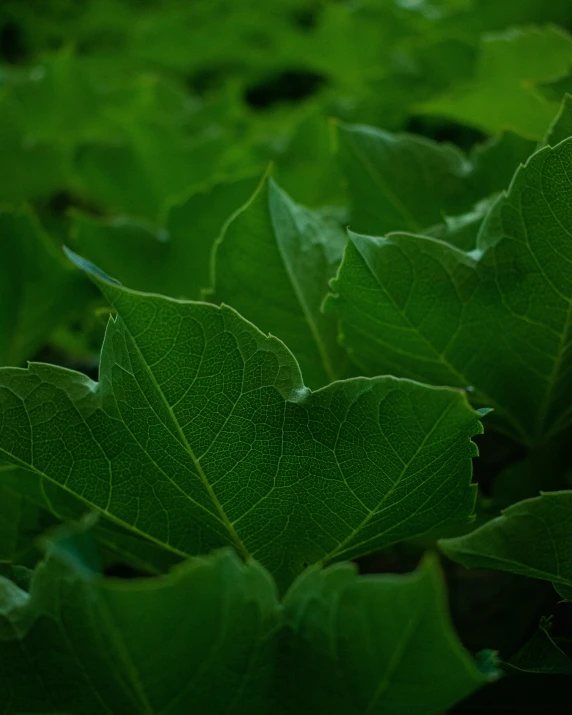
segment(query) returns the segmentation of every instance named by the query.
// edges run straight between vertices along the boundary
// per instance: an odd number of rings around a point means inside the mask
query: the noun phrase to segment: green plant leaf
[[[542,149],[518,170],[507,193],[498,198],[482,225],[475,252],[462,252],[442,242],[422,236],[395,233],[381,239],[352,233],[339,274],[332,284],[334,295],[327,299],[325,308],[340,317],[344,345],[365,375],[390,373],[436,384],[470,387],[476,404],[494,408],[492,423],[526,444],[541,443],[568,427],[572,418],[568,397],[572,389],[570,341],[572,332],[572,286],[565,266],[572,257],[572,246],[568,230],[572,192],[567,173],[572,164],[572,141],[566,141],[553,148]]]
[[[549,127],[542,143],[544,145],[554,146],[560,142],[572,136],[572,95],[566,94],[562,102],[559,112]]]
[[[549,619],[542,619],[540,625],[533,635],[515,655],[511,657],[507,664],[503,664],[509,671],[513,669],[524,672],[534,673],[561,674],[572,675],[572,660],[560,646],[558,642],[551,637],[550,632],[551,623]]]
[[[395,134],[367,126],[337,124],[337,153],[348,188],[352,205],[352,228],[365,233],[384,233],[396,230],[419,231],[423,228],[442,221],[443,213],[458,213],[470,207],[472,201],[465,196],[465,181],[471,170],[470,163],[460,150],[450,144],[441,144],[419,136],[403,134]]]
[[[282,589],[309,563],[354,557],[452,521],[469,519],[473,509],[474,489],[470,486],[471,458],[477,452],[469,437],[480,430],[478,418],[460,391],[432,388],[391,377],[340,381],[312,394],[303,384],[296,361],[280,340],[265,336],[230,308],[168,299],[123,288],[77,257],[113,305],[118,317],[110,320],[102,352],[99,384],[80,374],[51,365],[31,364],[27,370],[6,368],[0,371],[0,455],[9,461],[29,469],[62,486],[121,525],[182,555],[200,553],[228,543],[261,561],[275,575]]]
[[[232,712],[238,715],[314,713],[429,715],[440,711],[498,676],[493,664],[482,671],[462,647],[449,622],[437,560],[429,557],[415,573],[402,576],[359,577],[353,566],[341,565],[303,575],[280,605],[271,575],[255,562],[242,563],[231,549],[189,560],[161,578],[122,581],[99,576],[98,559],[86,522],[78,528],[57,530],[46,542],[49,554],[34,572],[30,584],[12,569],[18,584],[0,575],[0,678],[3,707],[14,713],[100,712],[145,713]],[[143,621],[153,627],[140,628]]]
[[[504,570],[530,577],[551,581],[558,592],[567,600],[572,601],[572,491],[560,491],[544,493],[539,497],[522,501],[507,508],[502,515],[464,536],[440,541],[439,546],[448,557],[470,568],[488,568]]]
[[[25,208],[11,210],[6,208],[0,211],[0,249],[2,256],[0,267],[0,365],[10,364],[18,365],[33,357],[35,352],[48,338],[51,331],[68,320],[82,308],[91,288],[78,274],[70,270],[69,266],[44,232],[31,212]]]
[[[347,375],[349,358],[338,344],[336,321],[320,312],[320,307],[329,281],[339,266],[346,241],[345,232],[332,222],[322,219],[315,213],[296,204],[270,179],[265,179],[251,200],[227,225],[213,252],[213,289],[205,295],[213,302],[231,305],[264,332],[269,332],[284,341],[293,352],[310,387],[319,387]]]
[[[312,570],[302,576],[287,595],[284,604],[287,624],[297,636],[287,654],[291,680],[285,684],[297,697],[295,712],[326,712],[338,715],[357,715],[361,713],[396,713],[408,715],[422,711],[427,714],[440,713],[498,674],[492,663],[486,672],[480,672],[462,649],[449,622],[442,579],[435,557],[427,557],[413,574],[358,577],[354,566],[342,563],[322,571]]]
[[[347,184],[352,206],[352,230],[377,235],[393,231],[426,232],[427,228],[442,221],[446,215],[468,212],[474,204],[505,188],[519,164],[524,162],[535,150],[536,142],[525,139],[511,132],[506,132],[475,147],[468,157],[450,143],[439,143],[421,136],[406,134],[395,134],[368,126],[337,124],[337,154]]]
[[[0,487],[8,496],[1,509],[6,521],[6,527],[11,526],[14,540],[18,539],[24,546],[31,541],[22,537],[20,512],[26,520],[24,527],[33,517],[37,521],[35,532],[30,529],[26,531],[34,538],[51,524],[65,522],[79,522],[90,510],[86,503],[57,484],[35,473],[10,464],[0,464]],[[101,518],[91,530],[105,556],[108,564],[126,564],[142,573],[157,574],[164,573],[181,560],[179,556],[105,518]],[[23,563],[22,558],[17,559],[13,557],[19,563]]]
[[[164,228],[158,228],[150,224],[123,217],[96,219],[76,212],[73,217],[73,243],[82,254],[122,282],[139,290],[193,299],[199,298],[201,292],[209,283],[209,265],[212,246],[227,218],[248,200],[259,182],[259,178],[248,177],[228,182],[221,182],[200,191],[193,191],[189,196],[174,202],[167,211]]]
[[[264,712],[265,684],[273,672],[263,664],[277,607],[275,587],[267,573],[254,562],[244,565],[230,552],[188,562],[161,578],[126,582],[101,578],[90,566],[92,549],[85,534],[71,534],[52,543],[47,560],[34,573],[29,594],[4,578],[0,578],[0,661],[1,702],[5,712],[48,713],[64,712],[146,714],[154,712],[189,713],[189,703],[203,712]],[[153,626],[141,629],[142,621]]]
[[[421,106],[422,111],[448,118],[477,127],[481,130],[495,134],[507,129],[532,139],[541,140],[547,127],[558,108],[556,103],[545,100],[538,88],[541,83],[570,75],[572,63],[572,37],[562,29],[554,26],[541,27],[512,28],[503,32],[486,34],[481,41],[479,62],[472,82],[458,86],[438,97],[431,99]]]

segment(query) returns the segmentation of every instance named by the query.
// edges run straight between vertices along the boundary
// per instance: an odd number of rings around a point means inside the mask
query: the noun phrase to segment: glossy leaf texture
[[[482,672],[460,644],[449,622],[437,562],[428,558],[413,575],[360,577],[350,565],[334,566],[322,572],[312,570],[294,585],[281,605],[270,575],[254,561],[243,564],[230,549],[206,557],[191,559],[161,578],[124,581],[99,576],[97,556],[87,532],[63,530],[50,540],[47,559],[36,568],[28,593],[22,586],[0,576],[0,704],[6,713],[148,713],[231,712],[237,715],[312,713],[423,715],[439,712],[497,676],[494,667]],[[141,622],[152,623],[152,628],[141,628]]]
[[[346,234],[338,225],[294,203],[270,178],[266,178],[250,201],[226,226],[223,234],[215,245],[212,268],[213,289],[204,295],[212,302],[231,305],[264,332],[268,332],[284,341],[295,355],[308,385],[314,389],[346,376],[349,370],[349,359],[338,343],[336,321],[319,310],[329,282],[339,267],[346,241]]]
[[[272,572],[282,589],[309,564],[358,556],[447,523],[468,520],[473,512],[474,489],[471,485],[471,458],[477,451],[469,437],[482,429],[463,392],[431,387],[390,377],[336,382],[312,394],[303,384],[297,362],[281,341],[264,335],[230,308],[176,300],[134,292],[111,281],[95,268],[78,258],[118,313],[109,323],[102,351],[99,383],[60,367],[32,363],[27,370],[5,368],[0,373],[0,456],[61,486],[124,527],[181,555],[203,553],[226,543],[259,560]]]
[[[519,502],[505,509],[502,515],[463,537],[440,540],[440,547],[448,557],[470,568],[488,568],[499,569],[535,578],[551,581],[558,592],[567,600],[572,601],[572,491],[547,492],[538,497]]]
[[[380,239],[352,233],[339,274],[331,284],[334,294],[326,300],[326,311],[335,313],[340,320],[343,344],[366,376],[390,373],[436,384],[471,388],[474,403],[494,408],[492,423],[525,444],[539,444],[566,429],[572,419],[568,396],[572,388],[570,347],[572,319],[572,284],[567,266],[572,260],[572,241],[568,226],[570,222],[572,143],[569,139],[552,148],[547,147],[532,156],[524,167],[518,169],[508,191],[499,197],[487,215],[480,230],[475,251],[463,252],[439,240],[399,232]]]
[[[68,321],[83,308],[89,294],[89,286],[78,274],[71,271],[68,263],[58,251],[29,209],[13,209],[5,208],[0,211],[0,249],[2,253],[2,261],[0,265],[0,365],[10,364],[19,365],[34,357],[35,351],[47,340],[52,330]]]

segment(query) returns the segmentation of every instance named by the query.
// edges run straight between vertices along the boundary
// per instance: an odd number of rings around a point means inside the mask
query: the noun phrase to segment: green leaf
[[[339,565],[323,571],[311,570],[296,583],[280,605],[271,576],[253,560],[244,565],[230,549],[206,557],[190,559],[160,578],[125,581],[101,577],[97,572],[98,558],[85,523],[78,529],[60,529],[47,541],[48,556],[35,570],[27,593],[25,580],[18,576],[19,585],[0,575],[0,680],[3,706],[10,712],[53,714],[57,712],[186,713],[193,711],[260,715],[271,711],[279,715],[319,713],[427,715],[437,713],[496,677],[495,664],[480,670],[458,641],[448,619],[444,591],[436,560],[429,557],[413,575],[360,577],[351,565]]]
[[[39,508],[17,492],[10,489],[4,485],[2,478],[6,472],[16,469],[14,466],[0,462],[0,563],[17,564],[29,563],[33,566],[37,557],[35,542],[38,534],[50,525],[50,519]]]
[[[510,660],[507,664],[509,671],[513,669],[520,671],[532,673],[559,674],[572,675],[572,660],[561,648],[556,640],[551,637],[550,632],[551,623],[549,619],[543,619],[534,634]]]
[[[536,143],[509,132],[493,138],[473,149],[468,157],[452,144],[436,142],[421,136],[405,134],[393,134],[373,127],[337,124],[338,158],[347,183],[352,205],[352,230],[377,235],[400,230],[412,232],[421,232],[434,224],[440,223],[448,215],[466,212],[476,203],[505,188],[518,166],[534,152]],[[463,238],[451,241],[459,247],[465,247]]]
[[[419,136],[393,133],[367,126],[337,124],[337,151],[352,203],[352,228],[365,233],[384,233],[396,230],[419,231],[423,228],[442,221],[443,213],[457,213],[469,208],[472,202],[465,194],[465,181],[471,170],[470,163],[460,150],[450,144],[441,144]]]
[[[263,562],[284,588],[307,564],[357,556],[453,521],[466,521],[473,511],[474,489],[470,486],[471,458],[477,452],[469,437],[480,430],[478,418],[461,392],[428,387],[390,377],[340,381],[314,393],[305,388],[293,356],[278,339],[265,336],[232,309],[135,293],[109,280],[98,270],[77,258],[113,305],[118,317],[110,320],[102,351],[99,384],[80,374],[54,366],[31,364],[27,370],[6,368],[0,371],[0,456],[48,478],[125,527],[181,555],[203,553],[227,543]]]
[[[545,99],[538,89],[541,83],[569,75],[572,62],[572,38],[563,30],[554,26],[541,27],[512,28],[503,32],[486,34],[481,40],[480,55],[474,78],[471,82],[454,88],[422,105],[421,110],[426,113],[437,115],[474,126],[489,133],[499,133],[504,130],[510,130],[531,139],[541,140],[547,127],[558,108],[556,104]]]
[[[9,497],[0,507],[6,519],[6,526],[10,525],[14,535],[24,546],[35,538],[51,524],[62,522],[79,522],[89,510],[89,506],[60,486],[36,473],[22,469],[11,464],[0,465],[0,487]],[[108,563],[118,563],[127,564],[143,573],[158,574],[166,572],[176,563],[180,561],[180,557],[173,553],[107,519],[101,518],[91,531],[104,552]],[[21,538],[20,512],[28,522],[35,517],[35,531],[27,528],[30,538]],[[22,564],[22,556],[17,561]]]
[[[501,516],[462,537],[440,540],[439,545],[443,552],[450,558],[470,568],[487,568],[498,569],[530,577],[551,581],[558,592],[567,600],[572,600],[572,491],[560,491],[544,493],[539,497],[522,501],[507,508]]]
[[[3,709],[15,713],[56,713],[61,712],[146,714],[154,712],[189,713],[189,707],[206,712],[263,712],[267,682],[273,671],[264,665],[269,647],[267,639],[277,615],[275,587],[267,573],[254,562],[244,566],[233,553],[224,552],[206,559],[193,559],[160,579],[124,582],[100,577],[91,571],[84,557],[90,549],[84,535],[68,536],[53,544],[46,562],[35,571],[29,594],[0,577],[0,676]]]
[[[550,125],[543,141],[543,145],[547,145],[554,146],[560,142],[572,136],[572,95],[566,94],[562,102],[559,112]]]
[[[26,360],[32,358],[35,352],[49,336],[50,332],[81,310],[90,287],[79,275],[71,270],[29,210],[23,208],[15,210],[6,209],[0,210],[0,250],[2,257],[0,268],[0,364],[21,364]]]
[[[337,342],[337,326],[332,318],[321,313],[320,308],[329,280],[338,268],[346,241],[345,232],[332,222],[322,219],[315,213],[296,204],[270,179],[265,179],[249,202],[227,225],[221,238],[217,241],[213,255],[213,289],[205,295],[213,302],[231,305],[264,332],[269,332],[284,341],[293,352],[309,385],[315,388],[345,376],[348,370],[348,357]]]
[[[568,397],[572,388],[571,353],[568,349],[572,332],[572,287],[566,267],[572,256],[572,245],[568,231],[572,190],[567,173],[572,165],[572,140],[537,152],[516,174],[508,191],[495,202],[479,233],[477,250],[467,253],[428,237],[396,233],[381,239],[352,233],[339,274],[332,284],[334,295],[327,299],[325,308],[340,317],[344,345],[365,375],[391,373],[435,384],[470,387],[476,404],[494,408],[492,423],[526,444],[542,443],[569,426],[572,417]]]
[[[494,667],[481,673],[462,648],[449,622],[442,579],[435,557],[427,557],[413,574],[357,577],[355,567],[345,564],[336,565],[324,571],[310,571],[302,576],[287,595],[284,604],[287,623],[297,636],[287,653],[291,681],[286,680],[287,688],[297,696],[294,712],[326,712],[335,715],[357,715],[361,713],[397,713],[401,715],[441,713],[498,674]]]
[[[221,182],[175,202],[167,211],[164,228],[158,228],[151,224],[124,217],[97,219],[75,212],[72,227],[73,243],[83,255],[122,282],[139,290],[193,299],[197,299],[209,282],[209,268],[212,246],[228,217],[248,200],[258,183],[258,178],[247,177],[230,182]]]

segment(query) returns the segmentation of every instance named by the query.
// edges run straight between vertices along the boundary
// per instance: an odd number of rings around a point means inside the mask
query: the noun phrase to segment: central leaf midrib
[[[200,463],[186,437],[167,399],[155,377],[154,373],[143,355],[135,338],[126,323],[123,319],[122,322],[142,362],[146,369],[151,380],[159,395],[176,430],[182,445],[189,455],[192,461],[198,475],[222,522],[240,553],[247,558],[250,556],[248,550],[235,530],[226,513],[216,495]]]

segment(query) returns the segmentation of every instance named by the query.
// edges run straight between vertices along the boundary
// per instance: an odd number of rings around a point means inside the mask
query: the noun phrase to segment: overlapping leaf
[[[508,192],[497,200],[480,229],[477,251],[465,252],[428,237],[400,233],[381,238],[352,234],[337,279],[332,283],[335,295],[329,298],[325,307],[340,317],[344,344],[365,374],[394,374],[438,384],[472,388],[475,402],[495,409],[493,419],[498,427],[525,443],[542,443],[567,427],[572,420],[569,399],[572,389],[571,365],[572,289],[568,267],[572,260],[572,241],[569,228],[572,193],[572,140],[540,150],[517,172]]]
[[[46,561],[36,569],[29,591],[0,576],[0,705],[4,712],[150,713],[231,712],[240,715],[312,713],[423,715],[439,712],[495,677],[494,669],[482,673],[461,646],[449,624],[437,564],[432,558],[411,575],[360,578],[348,564],[310,573],[295,585],[280,607],[272,577],[254,561],[243,565],[234,553],[226,550],[205,558],[193,558],[162,578],[122,582],[97,575],[97,556],[86,532],[59,534],[51,544]],[[141,629],[142,622],[154,625]]]
[[[465,536],[440,541],[440,546],[449,557],[469,567],[493,568],[551,581],[560,594],[567,600],[572,600],[572,491],[546,492],[539,497],[522,501],[507,508],[502,515]]]
[[[469,437],[479,430],[478,418],[461,392],[429,387],[389,377],[338,382],[314,393],[304,387],[294,356],[275,338],[265,336],[231,309],[137,293],[119,286],[87,267],[119,315],[110,321],[102,352],[99,384],[80,374],[49,365],[33,364],[26,370],[4,368],[0,373],[0,456],[54,481],[124,526],[180,554],[203,553],[228,542],[262,562],[284,587],[309,563],[356,556],[449,522],[468,519],[473,507],[470,457],[476,453]]]
[[[375,235],[398,230],[420,232],[443,221],[445,216],[467,212],[476,203],[505,188],[519,164],[525,161],[535,149],[535,143],[509,132],[475,147],[468,156],[452,144],[439,142],[411,134],[396,134],[372,127],[337,124],[337,155],[347,184],[352,206],[352,230]]]
[[[266,179],[249,203],[226,227],[224,234],[216,244],[213,256],[213,290],[206,295],[214,302],[231,305],[263,331],[275,335],[285,342],[297,358],[306,381],[314,389],[346,375],[349,360],[337,341],[337,327],[334,319],[321,313],[320,308],[329,280],[338,268],[346,241],[345,232],[332,222],[321,219],[316,213],[295,204],[271,179]]]

